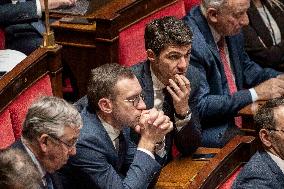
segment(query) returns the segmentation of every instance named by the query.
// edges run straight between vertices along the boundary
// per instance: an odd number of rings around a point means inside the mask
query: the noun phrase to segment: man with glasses
[[[147,53],[147,60],[133,66],[132,69],[141,84],[145,98],[145,102],[147,109],[155,107],[159,110],[163,110],[166,115],[169,116],[174,124],[174,130],[171,135],[166,138],[165,145],[167,159],[170,160],[172,155],[177,155],[174,148],[172,149],[173,138],[176,146],[181,153],[187,155],[192,153],[196,150],[200,143],[201,134],[200,129],[200,125],[198,119],[198,115],[195,110],[195,103],[194,96],[198,89],[198,75],[195,74],[194,67],[189,66],[189,57],[191,50],[192,33],[182,21],[174,17],[166,17],[154,20],[148,24],[145,29],[145,45]]]
[[[266,188],[275,189],[284,188],[284,99],[282,98],[267,101],[257,112],[254,118],[257,131],[263,148],[254,154],[249,161],[244,167],[241,171],[233,185],[234,189]]]
[[[146,110],[146,106],[143,99],[142,89],[137,79],[130,69],[122,67],[117,64],[114,63],[110,64],[105,64],[93,70],[89,82],[87,96],[88,103],[84,104],[81,113],[84,125],[77,146],[77,154],[68,160],[68,164],[60,171],[65,178],[64,187],[69,189],[76,188],[105,188],[114,189],[131,188],[136,189],[147,188],[152,179],[156,174],[160,170],[161,166],[158,161],[160,157],[155,153],[164,148],[158,144],[163,141],[165,135],[171,131],[173,127],[172,123],[168,117],[164,115],[162,111],[158,111],[155,109]],[[137,147],[130,139],[130,127],[141,135]]]
[[[61,187],[59,178],[54,172],[63,166],[67,161],[69,157],[76,154],[76,144],[82,125],[82,120],[80,115],[74,106],[68,103],[64,100],[56,97],[43,97],[31,105],[31,106],[28,110],[23,126],[22,135],[21,139],[15,142],[10,148],[19,149],[29,156],[39,172],[42,183],[42,188],[55,189],[63,188]]]

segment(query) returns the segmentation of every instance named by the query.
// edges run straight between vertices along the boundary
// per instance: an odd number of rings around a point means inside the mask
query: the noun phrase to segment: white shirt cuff
[[[37,14],[39,17],[40,19],[42,17],[42,13],[40,1],[38,0],[36,0]]]
[[[179,131],[184,127],[184,126],[188,124],[188,123],[191,119],[191,117],[192,113],[190,113],[185,119],[181,120],[175,117],[175,124],[178,132]]]
[[[252,99],[252,102],[254,102],[258,100],[258,96],[254,88],[250,88],[252,89],[249,89]]]
[[[154,155],[153,154],[153,153],[145,149],[141,148],[137,148],[137,150],[141,151],[149,155],[151,158],[155,159]]]

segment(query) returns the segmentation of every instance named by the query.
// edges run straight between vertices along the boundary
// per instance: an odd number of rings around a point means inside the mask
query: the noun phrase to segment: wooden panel
[[[252,155],[256,151],[255,146],[256,141],[254,137],[250,136],[237,136],[230,141],[226,146],[221,149],[199,148],[195,153],[200,154],[217,153],[214,158],[208,159],[207,160],[201,159],[192,159],[192,157],[184,157],[176,159],[171,162],[165,167],[162,170],[158,181],[155,188],[162,189],[180,189],[187,188],[194,189],[201,188],[208,189],[215,188],[225,181],[230,174],[238,167],[245,162],[247,162]]]

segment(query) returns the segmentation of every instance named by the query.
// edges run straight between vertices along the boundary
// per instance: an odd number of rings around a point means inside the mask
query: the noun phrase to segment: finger
[[[284,74],[281,74],[276,77],[278,79],[284,80]]]
[[[178,101],[179,99],[179,98],[175,92],[171,87],[167,86],[167,88],[166,86],[167,90],[170,94],[173,100],[174,101]]]
[[[149,124],[153,124],[153,123],[157,118],[159,115],[159,111],[156,110],[158,109],[153,108],[151,110],[150,108],[149,115],[148,113],[149,117],[147,123]]]
[[[163,115],[158,116],[157,118],[153,123],[154,126],[159,127],[159,125],[163,124],[163,122],[164,124],[167,119],[167,116],[166,116],[162,114]]]
[[[180,75],[181,78],[184,82],[188,90],[189,88],[190,90],[190,82],[184,75]]]
[[[182,78],[181,76],[183,75],[178,75],[177,73],[175,76],[177,84],[181,90],[181,91],[185,92],[183,91],[187,91],[186,84]]]

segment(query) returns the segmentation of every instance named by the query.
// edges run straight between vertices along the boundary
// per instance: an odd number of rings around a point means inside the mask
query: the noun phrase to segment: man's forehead
[[[224,7],[224,9],[230,11],[230,12],[239,13],[247,10],[250,6],[250,0],[228,0]]]
[[[166,47],[166,49],[165,47],[163,51],[166,53],[176,53],[174,52],[179,53],[185,52],[186,53],[191,50],[191,45],[170,45]]]

